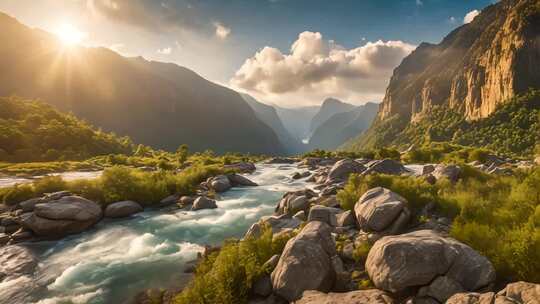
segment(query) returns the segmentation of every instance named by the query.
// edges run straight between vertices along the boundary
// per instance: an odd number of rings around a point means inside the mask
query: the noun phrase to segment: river
[[[218,197],[218,209],[193,212],[189,211],[146,211],[128,219],[118,220],[103,220],[91,230],[56,241],[28,243],[23,245],[32,249],[38,257],[39,263],[33,277],[23,276],[0,284],[0,303],[37,303],[41,304],[64,303],[127,303],[139,292],[147,288],[160,287],[171,287],[186,279],[183,269],[186,262],[194,260],[205,244],[213,245],[219,244],[225,239],[233,237],[241,237],[248,228],[262,216],[271,214],[277,202],[286,191],[305,188],[306,184],[303,180],[293,181],[290,177],[296,169],[296,165],[266,165],[258,164],[256,172],[246,176],[258,183],[259,187],[234,188]]]

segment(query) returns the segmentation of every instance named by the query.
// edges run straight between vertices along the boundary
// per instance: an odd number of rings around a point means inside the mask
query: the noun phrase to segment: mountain
[[[332,116],[338,113],[342,113],[352,111],[355,106],[341,101],[333,98],[326,98],[323,102],[319,110],[316,114],[312,119],[310,125],[310,133],[314,132],[318,127],[326,121]]]
[[[248,104],[254,111],[258,119],[265,123],[268,126],[275,132],[283,146],[287,154],[294,154],[302,152],[302,146],[301,141],[294,138],[285,127],[277,113],[276,109],[272,106],[261,103],[251,96],[247,94],[240,94]]]
[[[540,2],[536,0],[505,0],[485,8],[471,23],[463,25],[452,32],[438,45],[423,43],[413,52],[395,69],[379,112],[374,123],[366,133],[351,143],[350,147],[366,149],[370,147],[401,143],[405,145],[405,130],[422,121],[428,121],[438,109],[457,114],[466,121],[482,120],[490,117],[506,102],[512,101],[515,96],[527,94],[529,88],[540,88]],[[445,129],[446,125],[432,126]]]
[[[310,106],[294,108],[284,108],[276,106],[275,108],[278,115],[286,128],[293,137],[299,142],[301,142],[309,137],[310,133],[310,123],[312,119],[320,109],[320,106]]]
[[[129,138],[119,138],[113,134],[102,132],[71,115],[61,113],[48,104],[38,101],[26,100],[15,97],[0,98],[0,161],[17,162],[36,161],[69,160],[86,159],[94,156],[121,153],[128,154],[132,152],[133,146]]]
[[[255,116],[254,112],[237,92],[208,81],[190,70],[173,64],[150,61],[140,58],[126,58],[106,48],[65,47],[51,34],[24,26],[11,17],[0,13],[0,39],[5,42],[0,45],[0,96],[17,95],[29,98],[39,98],[63,111],[69,111],[103,129],[129,136],[136,142],[168,150],[175,150],[180,144],[187,143],[192,151],[212,149],[219,153],[230,152],[244,152],[274,154],[282,153],[283,149],[275,133]]]
[[[368,103],[364,105],[355,107],[352,111],[335,114],[320,125],[314,132],[309,142],[309,150],[319,149],[328,150],[333,150],[344,144],[347,141],[368,129],[377,113],[379,105],[374,103]]]

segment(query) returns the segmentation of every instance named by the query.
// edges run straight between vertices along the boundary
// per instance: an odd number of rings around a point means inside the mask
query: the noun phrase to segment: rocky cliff
[[[396,115],[414,122],[436,105],[446,106],[463,114],[467,119],[472,120],[486,117],[496,109],[497,105],[517,94],[523,93],[531,87],[536,88],[540,87],[540,1],[536,0],[503,0],[484,9],[471,23],[461,26],[448,35],[439,45],[423,43],[396,68],[390,82],[378,116],[380,121]]]

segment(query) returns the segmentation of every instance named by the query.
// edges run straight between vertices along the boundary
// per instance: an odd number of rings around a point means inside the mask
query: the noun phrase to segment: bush
[[[285,239],[276,240],[272,238],[272,229],[266,228],[260,238],[249,238],[242,241],[229,241],[225,243],[219,252],[212,253],[201,262],[197,268],[195,278],[175,299],[175,304],[210,303],[235,304],[240,303],[247,303],[247,298],[253,284],[261,275],[268,274],[268,270],[262,267],[265,262],[275,254],[280,254],[286,241]]]

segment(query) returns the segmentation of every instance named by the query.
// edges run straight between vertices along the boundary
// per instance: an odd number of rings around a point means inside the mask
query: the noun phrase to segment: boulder
[[[51,193],[46,193],[44,197],[42,198],[46,201],[58,200],[62,198],[67,196],[71,196],[73,194],[69,191],[65,190],[64,191],[60,191]]]
[[[495,279],[495,271],[489,260],[475,251],[470,247],[451,238],[446,238],[430,230],[422,230],[400,235],[384,237],[375,242],[368,255],[365,266],[370,277],[377,288],[392,292],[401,292],[413,288],[428,286],[430,290],[443,290],[443,292],[436,291],[443,299],[444,290],[455,289],[460,286],[466,291],[474,291],[491,286]],[[434,286],[430,286],[438,276],[447,276]],[[452,284],[456,286],[447,287]]]
[[[197,197],[187,196],[183,196],[178,199],[178,204],[183,207],[189,206],[192,205],[196,198]]]
[[[25,247],[17,245],[11,245],[0,248],[0,281],[6,278],[16,278],[22,275],[27,275],[32,273],[37,265],[37,261],[35,256],[30,250]]]
[[[4,233],[0,233],[0,246],[2,246],[8,243],[10,239],[10,235]]]
[[[454,165],[450,165],[438,164],[432,174],[437,180],[442,179],[440,178],[445,178],[452,182],[457,182],[461,173],[461,168],[458,166]]]
[[[457,282],[451,278],[444,276],[438,276],[429,286],[421,287],[418,293],[418,296],[423,297],[430,297],[435,299],[440,302],[444,302],[453,295],[460,292],[464,291],[463,287]]]
[[[357,162],[351,159],[344,159],[335,163],[330,170],[326,179],[326,183],[330,184],[331,183],[341,182],[347,180],[350,174],[357,173],[361,173],[366,170],[365,166],[364,166]]]
[[[208,198],[204,196],[201,196],[194,200],[192,207],[191,206],[191,211],[195,211],[205,209],[213,209],[217,208],[217,205],[215,200]]]
[[[307,219],[305,212],[306,211],[300,210],[302,211],[299,211],[292,217],[295,218],[301,221],[306,221]]]
[[[328,207],[324,206],[316,205],[310,208],[308,218],[308,222],[317,221],[323,222],[333,227],[337,226],[337,222],[336,215],[342,212],[342,210],[337,208]]]
[[[231,183],[229,179],[226,175],[219,175],[217,176],[209,179],[207,183],[208,186],[216,192],[219,193],[224,192],[228,190],[232,187]]]
[[[229,174],[227,176],[230,182],[233,187],[242,186],[258,186],[258,184],[239,174]]]
[[[22,226],[30,230],[35,234],[39,236],[52,237],[54,238],[81,232],[95,225],[102,218],[102,211],[100,206],[96,203],[81,197],[75,196],[65,196],[60,199],[35,205],[34,212],[26,213],[19,216],[19,222]]]
[[[231,164],[227,165],[224,165],[224,169],[228,169],[233,170],[237,172],[244,173],[250,173],[255,171],[256,169],[255,165],[253,163],[247,162],[240,162],[238,163]]]
[[[402,164],[397,161],[389,159],[384,159],[382,160],[375,160],[371,161],[366,165],[367,169],[363,173],[363,175],[376,173],[380,174],[384,174],[399,175],[408,171]]]
[[[33,238],[33,235],[31,231],[25,229],[25,228],[21,228],[18,230],[10,236],[12,243],[17,243],[29,240]]]
[[[357,222],[355,215],[351,210],[347,210],[336,215],[337,225],[338,227],[342,227],[355,226]]]
[[[307,177],[311,175],[309,171],[306,171],[302,172],[296,172],[290,177],[295,180],[296,180]]]
[[[271,275],[273,289],[276,294],[291,302],[296,300],[302,297],[302,293],[307,290],[316,290],[326,292],[333,287],[335,279],[335,274],[332,263],[332,259],[336,254],[335,244],[331,234],[331,227],[325,223],[316,221],[307,224],[297,236],[288,241],[279,260],[278,264]]]
[[[96,203],[82,197],[76,196],[65,196],[57,200],[46,203],[38,204],[35,206],[34,213],[37,216],[52,220],[62,220],[85,221],[98,221],[102,215],[101,207]]]
[[[389,294],[383,291],[375,289],[369,289],[367,290],[359,290],[342,293],[325,293],[311,290],[305,291],[300,299],[294,302],[294,304],[369,304],[391,304],[396,303]]]
[[[36,204],[44,202],[42,198],[33,198],[19,203],[19,208],[23,210],[23,212],[30,212],[34,210]]]
[[[296,229],[303,222],[298,219],[286,214],[287,215],[275,216],[267,216],[263,217],[257,222],[252,225],[248,230],[244,236],[244,238],[253,237],[258,237],[262,234],[264,226],[268,226],[272,229],[272,233],[275,234],[279,233],[288,229]]]
[[[276,207],[275,212],[277,215],[286,214],[293,215],[300,211],[306,211],[307,213],[310,204],[309,199],[316,196],[316,193],[309,189],[299,191],[289,192],[285,194]]]
[[[539,156],[535,158],[535,163],[540,166],[540,156]]]
[[[132,201],[122,201],[109,204],[106,208],[104,213],[106,217],[115,218],[127,217],[136,213],[143,211],[143,207],[136,202]]]
[[[476,293],[472,292],[466,293],[459,293],[454,295],[448,299],[447,304],[489,304],[493,303],[498,304],[531,304],[540,302],[540,284],[535,284],[521,281],[508,284],[505,288],[497,293],[490,292],[482,293]]]
[[[401,231],[407,224],[411,214],[408,208],[406,199],[395,193],[385,188],[377,187],[369,190],[363,194],[355,205],[354,210],[360,230],[385,233],[390,234],[395,234]]]
[[[177,194],[172,194],[174,195],[170,195],[160,201],[157,207],[164,207],[177,203],[179,199],[179,195]]]

